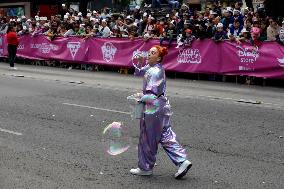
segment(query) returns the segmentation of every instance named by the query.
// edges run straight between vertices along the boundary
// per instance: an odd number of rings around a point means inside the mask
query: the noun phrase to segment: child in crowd
[[[260,28],[256,27],[253,27],[251,31],[251,44],[256,47],[262,46],[260,45],[262,44],[261,41],[259,40],[260,34]]]
[[[192,30],[188,29],[186,29],[183,35],[182,33],[182,36],[179,36],[177,41],[177,45],[178,44],[176,48],[180,48],[181,46],[184,47],[191,47],[193,40],[195,40],[196,39],[194,35],[192,34]]]
[[[213,39],[215,42],[219,42],[224,40],[228,38],[227,37],[226,33],[223,29],[223,25],[222,23],[218,23],[217,25],[217,29],[213,37]]]
[[[239,45],[244,42],[250,43],[251,41],[251,37],[250,30],[249,32],[246,28],[242,28],[244,29],[242,30],[240,35],[236,40]]]
[[[229,28],[228,36],[231,41],[235,41],[238,36],[239,38],[239,34],[240,35],[243,28],[243,27],[240,22],[239,20],[235,20],[233,25]]]

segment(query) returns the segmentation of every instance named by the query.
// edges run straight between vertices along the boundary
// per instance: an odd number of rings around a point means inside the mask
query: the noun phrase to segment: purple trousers
[[[161,105],[157,112],[148,114],[149,113],[144,113],[144,117],[140,121],[140,135],[138,149],[138,159],[139,157],[138,167],[143,170],[152,170],[156,161],[156,156],[159,142],[169,157],[175,165],[179,165],[186,160],[187,156],[184,148],[177,142],[176,138],[176,134],[172,131],[171,127],[171,123],[170,106],[168,102],[165,97],[163,97],[159,99]]]

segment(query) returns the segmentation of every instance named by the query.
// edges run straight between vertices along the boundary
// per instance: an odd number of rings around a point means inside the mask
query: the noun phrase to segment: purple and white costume
[[[176,134],[172,131],[171,126],[171,112],[170,105],[165,93],[166,91],[166,84],[165,71],[161,64],[159,63],[152,66],[148,65],[139,70],[137,68],[134,75],[144,76],[143,85],[143,95],[141,101],[145,103],[144,112],[143,118],[140,121],[140,135],[138,149],[138,159],[139,157],[138,167],[143,170],[147,171],[152,170],[156,161],[156,156],[158,148],[158,144],[160,143],[174,164],[178,166],[186,160],[187,156],[184,148],[177,142],[176,138]]]

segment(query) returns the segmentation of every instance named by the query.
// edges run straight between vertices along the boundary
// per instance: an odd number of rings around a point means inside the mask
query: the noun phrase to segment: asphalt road
[[[228,83],[195,81],[178,79],[174,80],[168,79],[168,92],[173,112],[173,129],[176,133],[181,144],[187,149],[190,159],[193,163],[193,167],[185,178],[179,181],[175,180],[173,176],[177,169],[160,148],[157,161],[153,176],[149,177],[131,176],[128,169],[137,167],[137,145],[139,133],[137,120],[132,120],[128,113],[130,109],[126,97],[140,89],[142,83],[141,79],[115,73],[97,72],[89,72],[74,70],[69,71],[65,69],[29,66],[19,66],[19,71],[8,71],[7,65],[0,63],[0,189],[40,189],[130,188],[182,188],[205,189],[209,188],[280,189],[284,188],[284,89],[268,87],[237,85]],[[125,153],[115,156],[108,155],[102,144],[102,134],[104,127],[115,121],[121,121],[128,128],[131,147]]]

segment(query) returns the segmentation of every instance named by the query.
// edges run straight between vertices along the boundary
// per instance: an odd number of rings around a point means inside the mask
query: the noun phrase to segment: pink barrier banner
[[[244,75],[268,78],[275,78],[284,79],[284,47],[275,42],[264,42],[258,49],[248,44],[244,43],[240,45],[228,41],[217,43],[209,39],[201,40],[195,40],[190,48],[182,48],[176,49],[175,44],[169,49],[169,53],[164,60],[164,66],[166,70],[178,72],[218,74],[227,75]],[[20,37],[20,44],[18,48],[17,56],[22,58],[48,60],[56,60],[84,64],[96,64],[126,67],[133,67],[132,62],[132,57],[138,53],[146,54],[149,49],[154,45],[159,44],[159,40],[151,40],[146,42],[141,39],[136,39],[132,41],[127,39],[111,38],[93,38],[85,39],[77,37],[70,37],[66,38],[58,37],[55,41],[51,41],[45,36],[39,36],[33,37],[29,35],[25,35]],[[0,56],[7,56],[7,45],[5,40],[5,36],[0,36]]]

